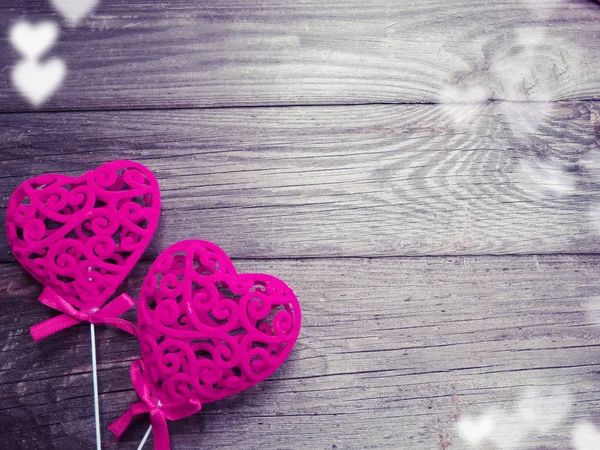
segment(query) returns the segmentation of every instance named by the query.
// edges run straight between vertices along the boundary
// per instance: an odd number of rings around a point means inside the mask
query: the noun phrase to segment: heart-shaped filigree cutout
[[[77,178],[59,174],[44,175],[27,180],[16,189],[9,200],[7,211],[7,236],[12,252],[21,265],[38,281],[45,286],[44,303],[81,320],[77,313],[95,313],[109,299],[140,258],[149,244],[158,223],[160,212],[160,197],[158,184],[152,172],[142,165],[131,161],[113,161],[88,172]],[[62,307],[54,306],[58,300]]]
[[[169,449],[165,419],[176,420],[198,412],[203,404],[224,398],[249,388],[270,376],[287,358],[298,336],[301,323],[300,305],[292,290],[282,281],[270,275],[238,273],[224,251],[213,243],[197,240],[181,241],[165,250],[152,265],[143,283],[138,303],[138,329],[142,358],[132,365],[132,382],[142,401],[135,404],[109,428],[119,437],[134,415],[149,412],[155,435],[155,449]]]

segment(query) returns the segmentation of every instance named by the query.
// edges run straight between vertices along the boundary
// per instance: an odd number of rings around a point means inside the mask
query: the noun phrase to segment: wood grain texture
[[[149,257],[180,239],[201,238],[219,243],[234,257],[248,258],[492,254],[588,253],[600,251],[600,109],[597,103],[513,104],[496,102],[456,109],[447,105],[398,105],[341,107],[229,109],[204,110],[30,114],[5,115],[0,130],[0,178],[1,216],[12,191],[26,178],[44,173],[61,172],[76,175],[112,159],[135,159],[145,164],[158,175],[163,197],[163,214]],[[4,236],[0,237],[0,260],[12,260]]]
[[[216,242],[235,258],[239,270],[272,273],[292,285],[302,303],[304,320],[300,338],[289,360],[271,378],[245,393],[204,407],[200,415],[169,424],[174,450],[223,449],[411,449],[464,450],[468,444],[457,435],[458,420],[494,412],[505,448],[516,437],[514,448],[570,449],[572,427],[585,420],[600,425],[600,253],[600,5],[588,0],[387,1],[187,0],[102,0],[96,12],[78,28],[63,26],[59,42],[46,57],[64,58],[69,73],[63,87],[36,113],[11,86],[10,74],[19,57],[9,44],[9,26],[19,19],[60,21],[47,0],[0,1],[0,217],[14,188],[27,177],[55,171],[76,175],[114,158],[135,159],[153,169],[161,184],[164,207],[160,227],[145,257],[121,288],[135,296],[152,258],[177,239],[200,238]],[[37,344],[30,339],[28,327],[54,314],[35,300],[42,288],[13,261],[1,226],[0,239],[0,448],[31,450],[80,450],[94,447],[89,327],[83,324]],[[139,352],[136,340],[113,329],[97,328],[103,441],[112,437],[105,428],[137,398],[129,381],[129,366]],[[521,436],[525,422],[513,413],[533,401],[544,430]],[[142,417],[113,449],[135,450],[149,422]]]
[[[153,1],[102,0],[96,12],[78,28],[64,27],[59,43],[49,54],[64,59],[69,71],[63,87],[44,107],[48,110],[166,108],[220,106],[440,102],[449,87],[468,92],[480,85],[488,98],[522,100],[600,99],[600,74],[594,61],[600,60],[600,8],[595,1],[585,0],[535,2],[530,0],[415,2],[409,0],[308,1],[201,0]],[[0,111],[20,111],[32,109],[10,85],[10,70],[19,58],[8,42],[8,27],[19,18],[61,20],[46,0],[21,1],[0,3],[0,57],[3,67],[0,78]]]
[[[600,420],[600,336],[600,287],[597,281],[600,256],[465,257],[236,261],[240,271],[264,271],[285,279],[295,290],[303,306],[304,320],[301,336],[288,361],[269,380],[233,398],[205,406],[201,414],[169,425],[175,450],[258,448],[269,449],[463,449],[468,447],[456,435],[456,421],[463,417],[475,417],[491,409],[515,410],[515,403],[527,390],[538,389],[541,401],[559,401],[558,407],[544,412],[543,421],[572,406],[570,415],[550,431],[522,439],[518,448],[567,449],[573,425],[582,420]],[[0,297],[4,300],[0,316],[0,415],[2,448],[20,449],[90,449],[94,440],[88,338],[89,328],[81,325],[35,345],[28,335],[28,326],[53,314],[34,300],[41,289],[15,264],[0,264]],[[103,426],[108,426],[135,398],[128,377],[128,368],[138,351],[135,340],[116,331],[99,328],[99,370]],[[115,449],[135,449],[148,423],[140,419]],[[134,295],[149,264],[140,264],[123,287]]]

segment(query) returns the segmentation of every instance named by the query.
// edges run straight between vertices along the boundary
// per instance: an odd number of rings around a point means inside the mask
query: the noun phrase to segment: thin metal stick
[[[94,324],[90,323],[90,328],[91,342],[92,364],[93,385],[94,397],[94,408],[95,420],[96,442],[96,446],[97,450],[102,450],[101,441],[99,409],[98,378],[97,377],[96,354],[95,335],[95,331]]]
[[[152,430],[152,425],[150,425],[143,438],[137,449],[138,450],[142,450],[142,449],[146,442]]]

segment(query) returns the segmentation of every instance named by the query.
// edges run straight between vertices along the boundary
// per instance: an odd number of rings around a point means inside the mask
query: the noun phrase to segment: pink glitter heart
[[[32,327],[32,336],[37,340],[85,320],[94,323],[107,323],[135,334],[135,328],[129,323],[117,317],[133,305],[133,300],[125,294],[101,309],[135,265],[149,244],[158,223],[160,212],[160,197],[158,184],[152,172],[142,165],[131,161],[112,161],[75,178],[59,174],[44,175],[25,181],[14,192],[8,202],[6,227],[9,245],[16,259],[45,288],[40,297],[41,302],[64,313],[59,316]]]
[[[226,253],[215,244],[198,240],[181,241],[165,250],[152,265],[141,288],[138,307],[138,327],[142,358],[134,362],[131,373],[134,386],[142,401],[135,404],[109,427],[118,438],[135,415],[149,413],[154,433],[155,449],[166,450],[170,449],[166,420],[176,420],[198,412],[203,404],[215,401],[247,389],[270,376],[287,358],[298,336],[301,324],[301,312],[299,303],[292,290],[282,281],[269,275],[259,274],[238,274]]]

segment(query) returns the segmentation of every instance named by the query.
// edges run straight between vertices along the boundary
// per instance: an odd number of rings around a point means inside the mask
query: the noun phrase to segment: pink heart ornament
[[[151,266],[141,289],[138,305],[138,329],[142,358],[135,361],[131,370],[133,384],[142,401],[135,404],[109,427],[118,438],[128,426],[133,416],[150,412],[156,450],[170,449],[166,420],[177,420],[198,412],[202,405],[233,395],[249,388],[270,376],[286,359],[297,339],[301,324],[301,311],[299,303],[292,290],[282,281],[269,275],[259,274],[238,274],[226,253],[216,245],[206,241],[190,240],[177,243],[163,252]]]
[[[150,170],[137,162],[120,160],[107,163],[76,178],[60,174],[43,175],[23,182],[13,193],[8,202],[6,225],[8,241],[15,258],[45,288],[39,300],[64,314],[32,327],[32,336],[37,340],[85,320],[94,323],[106,323],[136,334],[133,325],[117,317],[135,303],[125,293],[101,309],[136,264],[149,244],[158,224],[160,213],[160,195],[158,183]]]

